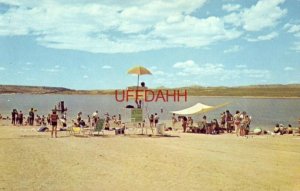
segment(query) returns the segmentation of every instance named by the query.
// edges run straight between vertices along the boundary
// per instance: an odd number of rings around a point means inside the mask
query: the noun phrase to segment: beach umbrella
[[[225,106],[229,104],[230,103],[224,103],[219,105],[213,106],[206,105],[201,103],[199,103],[195,104],[195,105],[188,108],[183,109],[178,111],[171,111],[171,113],[173,113],[181,115],[191,115],[199,113],[204,113],[220,108]]]
[[[152,74],[149,70],[142,66],[137,66],[135,67],[134,67],[128,70],[128,74],[134,74],[138,75],[138,79],[137,86],[139,86],[139,76],[142,75],[150,75]]]

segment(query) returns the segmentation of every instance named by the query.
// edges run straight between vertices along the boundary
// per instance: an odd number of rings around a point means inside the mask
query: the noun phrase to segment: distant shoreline
[[[276,96],[278,97],[266,96],[243,96],[225,95],[214,95],[216,96],[210,95],[188,95],[188,97],[196,97],[213,98],[237,98],[254,99],[300,99],[300,95],[299,97],[284,97]],[[87,96],[114,96],[114,94],[87,94],[89,93],[84,94],[80,93],[78,94],[74,93],[70,94],[62,93],[29,93],[25,92],[27,93],[0,93],[0,97],[2,95],[23,95],[21,94],[28,95],[70,95]]]
[[[197,86],[183,87],[175,88],[178,90],[187,90],[189,96],[214,97],[228,97],[251,98],[262,98],[269,99],[267,98],[280,99],[300,99],[300,84],[292,84],[290,85],[261,85],[251,86],[229,87],[205,87]],[[31,86],[26,86],[4,85],[0,85],[0,95],[23,94],[48,95],[115,95],[115,90],[110,89],[108,90],[77,90],[69,89],[61,87],[53,87]],[[173,88],[160,87],[162,88],[156,88],[150,89],[154,91],[163,90],[161,91],[170,90],[176,90]]]

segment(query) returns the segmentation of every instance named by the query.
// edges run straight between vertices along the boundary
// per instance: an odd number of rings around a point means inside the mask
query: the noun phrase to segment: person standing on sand
[[[29,112],[29,125],[33,126],[34,122],[34,111],[32,107],[31,110]]]
[[[175,124],[177,123],[177,119],[176,118],[175,113],[173,113],[172,120],[172,127],[174,131],[175,129]]]
[[[58,116],[56,113],[56,111],[53,111],[52,115],[51,113],[51,123],[52,127],[51,134],[51,138],[53,138],[53,131],[55,134],[55,138],[57,138],[57,125],[59,117]]]
[[[77,115],[77,123],[79,124],[81,120],[82,111],[81,113],[80,111]]]
[[[99,118],[98,110],[97,110],[93,113],[92,118],[92,126],[96,126],[97,123]]]
[[[227,133],[231,133],[232,131],[233,117],[229,110],[226,110],[225,116],[226,114],[225,119],[226,125]]]
[[[159,121],[159,117],[157,113],[155,113],[154,117],[154,121],[155,127],[156,127]]]
[[[235,115],[233,117],[235,129],[236,135],[239,136],[241,125],[241,116],[240,118],[241,115],[239,111],[237,110]]]
[[[51,114],[48,114],[47,119],[47,124],[50,125],[51,119]]]
[[[11,112],[12,118],[11,124],[15,125],[16,123],[16,116],[17,110],[15,109],[13,109],[12,114]]]
[[[224,113],[223,111],[220,115],[221,117],[221,121],[220,119],[221,123],[220,122],[221,126],[220,128],[222,129],[225,129],[226,117],[225,111]]]
[[[152,113],[149,118],[150,126],[151,127],[153,127],[154,119],[154,115]]]
[[[19,125],[23,125],[23,114],[21,110],[18,115],[19,123],[18,121]]]
[[[187,117],[185,116],[183,116],[182,120],[181,118],[182,122],[183,132],[186,132],[187,126]]]

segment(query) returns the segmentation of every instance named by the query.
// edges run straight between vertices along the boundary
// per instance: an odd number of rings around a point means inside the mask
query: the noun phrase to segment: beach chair
[[[101,131],[104,136],[104,124],[105,120],[103,119],[99,119],[97,123],[96,122],[96,127],[95,128],[91,133],[91,135],[94,135],[94,132],[98,132],[98,136],[99,135]]]
[[[158,123],[156,127],[156,130],[158,131],[156,131],[158,135],[164,135],[165,134],[165,130],[166,124],[164,123]]]
[[[82,132],[82,128],[74,126],[71,126],[69,130],[70,130],[70,135],[75,135],[73,136],[80,135]]]

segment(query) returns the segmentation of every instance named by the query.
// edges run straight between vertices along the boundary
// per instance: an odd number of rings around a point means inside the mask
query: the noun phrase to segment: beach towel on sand
[[[49,128],[47,127],[41,127],[36,131],[40,132],[44,132],[49,130]]]

